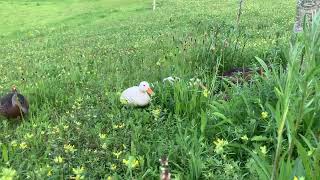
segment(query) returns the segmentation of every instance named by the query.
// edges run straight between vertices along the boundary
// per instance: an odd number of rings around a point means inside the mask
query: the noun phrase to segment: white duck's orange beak
[[[148,94],[151,95],[153,94],[153,90],[150,88],[148,88],[147,91]]]

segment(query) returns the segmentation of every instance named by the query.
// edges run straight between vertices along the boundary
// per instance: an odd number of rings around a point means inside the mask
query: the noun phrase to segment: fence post
[[[313,17],[320,8],[320,0],[297,0],[296,11],[296,21],[294,27],[294,31],[297,32],[301,32],[303,29],[303,21],[305,14],[309,23],[310,22],[311,22]]]

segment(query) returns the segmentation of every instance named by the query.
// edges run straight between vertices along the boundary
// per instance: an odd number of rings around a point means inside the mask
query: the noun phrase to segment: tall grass
[[[63,179],[81,177],[92,179],[158,179],[160,174],[158,159],[164,155],[169,157],[170,172],[175,179],[252,179],[289,178],[305,176],[318,170],[319,152],[317,129],[319,125],[319,86],[316,67],[319,59],[318,45],[309,43],[317,40],[315,24],[294,40],[290,49],[286,50],[291,28],[290,19],[293,15],[294,0],[246,1],[243,6],[240,24],[236,24],[237,1],[205,1],[157,0],[156,11],[152,11],[151,2],[98,0],[94,1],[70,0],[57,3],[26,1],[0,2],[0,14],[10,18],[1,18],[0,75],[2,93],[15,82],[19,90],[29,98],[31,106],[30,115],[24,122],[16,123],[2,119],[0,126],[0,163],[1,175],[10,174],[22,179]],[[127,108],[120,105],[119,94],[126,88],[137,84],[143,80],[149,81],[155,93],[148,108]],[[220,76],[223,71],[242,66],[254,67],[263,66],[266,72],[264,76],[253,74],[252,81],[234,85]],[[177,76],[181,79],[173,84],[161,82],[166,76]],[[10,8],[16,9],[17,15],[12,15]],[[264,59],[257,62],[254,56]],[[71,16],[65,17],[64,12]]]
[[[265,171],[261,177],[271,177],[271,179],[284,179],[293,178],[294,176],[301,177],[308,179],[317,179],[320,177],[319,170],[319,145],[318,138],[315,134],[318,130],[318,126],[315,120],[318,116],[319,108],[319,93],[318,89],[320,68],[319,64],[320,32],[320,14],[318,14],[310,25],[305,23],[303,34],[298,34],[296,38],[291,42],[287,55],[287,67],[278,69],[272,68],[270,71],[267,66],[261,59],[257,58],[259,62],[265,70],[266,80],[276,82],[274,90],[278,99],[276,105],[266,104],[272,114],[272,118],[276,124],[275,133],[275,153],[273,161],[273,171]],[[264,169],[268,169],[268,166],[259,166]]]

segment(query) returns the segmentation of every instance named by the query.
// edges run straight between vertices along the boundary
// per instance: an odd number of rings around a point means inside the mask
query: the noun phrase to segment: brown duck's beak
[[[259,74],[262,75],[264,75],[264,71],[261,67],[259,70]]]
[[[153,90],[150,88],[148,88],[147,91],[148,94],[151,95],[153,94]]]
[[[12,87],[12,91],[15,92],[17,91],[16,86],[14,84]]]

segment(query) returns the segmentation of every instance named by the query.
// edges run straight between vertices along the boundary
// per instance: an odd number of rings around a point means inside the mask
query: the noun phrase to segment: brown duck
[[[233,68],[233,69],[226,71],[222,74],[222,78],[223,77],[230,79],[233,83],[235,83],[243,81],[247,81],[251,80],[252,76],[257,72],[261,75],[263,75],[263,69],[261,68],[258,70],[257,71],[250,68]]]
[[[19,118],[28,114],[29,109],[29,105],[27,100],[22,94],[18,93],[16,87],[14,86],[13,85],[12,92],[4,96],[0,99],[0,113],[1,115],[6,117],[7,118]]]

